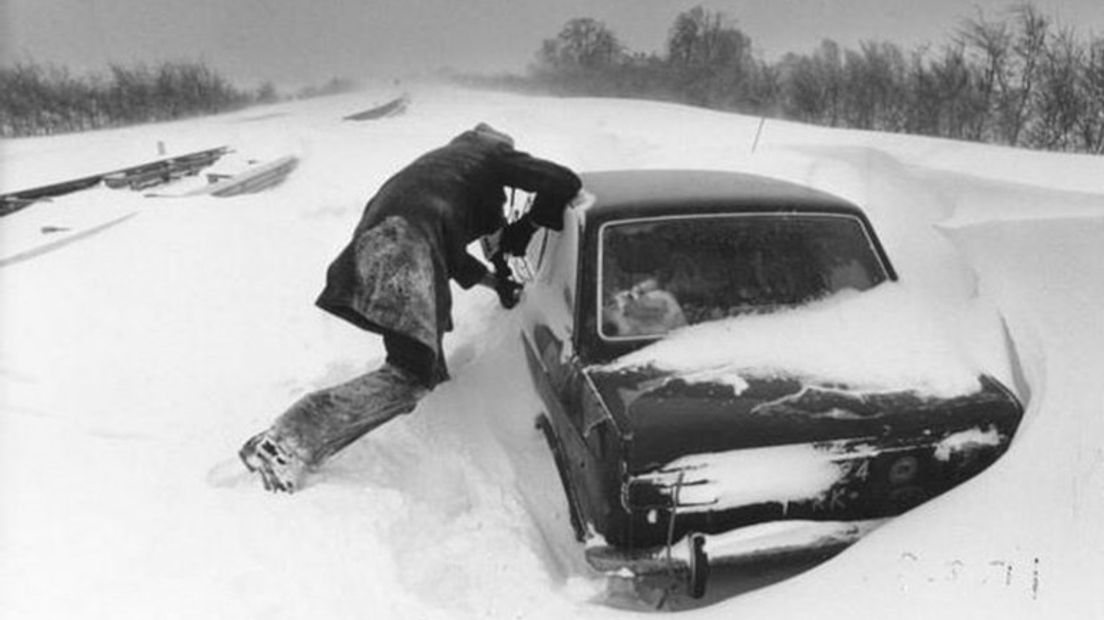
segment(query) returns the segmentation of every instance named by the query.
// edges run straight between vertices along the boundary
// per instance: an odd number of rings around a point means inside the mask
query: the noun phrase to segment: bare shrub
[[[9,137],[39,135],[86,130],[110,126],[168,120],[201,114],[207,114],[237,109],[258,100],[253,94],[239,90],[203,62],[166,62],[154,67],[141,64],[130,66],[112,64],[105,75],[73,76],[66,69],[32,62],[21,62],[9,67],[0,67],[0,136]],[[274,89],[265,95],[275,97]]]

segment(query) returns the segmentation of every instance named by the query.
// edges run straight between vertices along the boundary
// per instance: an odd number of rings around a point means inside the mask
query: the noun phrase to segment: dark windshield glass
[[[606,338],[652,337],[682,326],[804,303],[849,288],[862,291],[888,279],[859,219],[848,216],[816,215],[741,215],[733,216],[677,217],[609,223],[602,228],[600,288],[601,335]]]

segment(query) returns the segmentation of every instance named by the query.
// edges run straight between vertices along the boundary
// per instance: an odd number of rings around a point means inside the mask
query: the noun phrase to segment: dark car
[[[1013,393],[988,373],[972,376],[977,389],[950,396],[930,395],[909,386],[874,391],[778,369],[731,378],[689,377],[654,364],[623,364],[625,357],[683,331],[743,317],[767,317],[841,294],[868,295],[898,278],[864,212],[844,199],[794,184],[752,175],[722,172],[648,170],[583,174],[584,192],[566,212],[563,232],[541,231],[531,241],[527,255],[513,265],[526,281],[523,338],[529,368],[545,408],[538,421],[555,455],[578,539],[587,541],[587,558],[599,570],[680,571],[688,575],[694,595],[702,594],[708,563],[750,561],[784,554],[839,551],[878,524],[956,486],[985,469],[1006,450],[1021,420],[1023,408]]]

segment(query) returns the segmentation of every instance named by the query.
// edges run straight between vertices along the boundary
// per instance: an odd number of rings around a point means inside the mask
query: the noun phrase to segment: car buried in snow
[[[1015,395],[989,373],[954,367],[961,382],[945,390],[908,382],[913,363],[919,376],[951,372],[935,351],[908,351],[909,324],[902,342],[882,342],[876,324],[896,321],[876,301],[902,285],[863,210],[843,199],[791,183],[743,173],[651,170],[583,173],[583,190],[565,214],[562,232],[540,229],[511,267],[526,284],[521,335],[530,373],[544,407],[537,420],[555,456],[575,532],[594,568],[638,574],[678,571],[694,597],[703,593],[710,565],[839,552],[878,524],[952,488],[984,470],[1007,449],[1024,411]],[[829,335],[837,323],[849,321],[851,329]],[[863,368],[879,373],[878,380],[864,381]],[[853,306],[860,308],[849,318],[838,313]],[[857,357],[866,361],[835,373]]]

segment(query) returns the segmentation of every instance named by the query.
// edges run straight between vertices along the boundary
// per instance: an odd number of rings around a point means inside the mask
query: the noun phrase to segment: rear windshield
[[[642,219],[606,223],[601,230],[599,288],[601,337],[608,339],[655,337],[682,326],[802,304],[847,289],[866,290],[886,280],[887,275],[859,218],[843,215],[754,215],[695,216]]]

